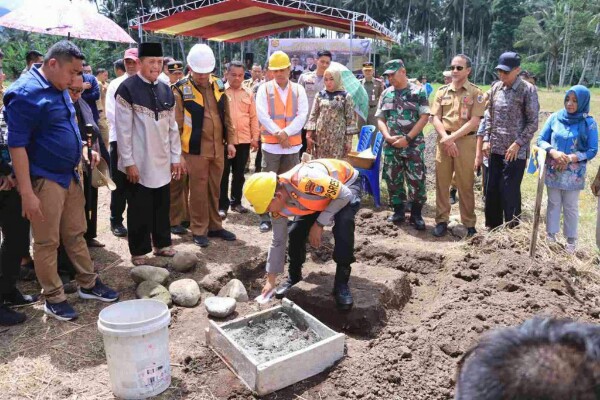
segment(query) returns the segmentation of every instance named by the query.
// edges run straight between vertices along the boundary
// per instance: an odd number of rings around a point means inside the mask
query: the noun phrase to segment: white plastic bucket
[[[112,391],[116,397],[127,399],[143,399],[157,395],[167,389],[171,382],[171,372],[169,350],[169,338],[168,327],[170,320],[170,312],[166,304],[156,300],[146,299],[119,302],[104,309],[99,313],[98,328],[103,335]]]

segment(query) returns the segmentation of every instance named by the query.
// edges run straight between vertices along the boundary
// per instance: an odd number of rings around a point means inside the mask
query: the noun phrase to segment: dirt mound
[[[600,313],[595,296],[597,285],[578,275],[571,266],[554,263],[541,263],[528,257],[524,252],[517,249],[495,251],[488,254],[478,248],[471,248],[463,257],[445,258],[424,254],[387,250],[366,245],[359,253],[360,257],[378,261],[377,265],[410,271],[413,295],[411,300],[402,312],[392,316],[377,338],[365,344],[368,357],[348,358],[329,376],[335,384],[337,396],[351,399],[360,398],[368,399],[385,398],[412,399],[452,399],[454,390],[456,363],[468,348],[477,341],[481,333],[493,327],[515,325],[535,315],[561,316],[578,319],[596,319]],[[420,264],[425,268],[414,268]]]

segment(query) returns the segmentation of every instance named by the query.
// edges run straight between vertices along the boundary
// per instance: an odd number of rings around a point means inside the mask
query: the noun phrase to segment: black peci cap
[[[138,58],[147,57],[163,57],[162,46],[160,43],[145,42],[139,44],[138,51]]]
[[[504,52],[499,58],[498,64],[495,69],[497,70],[499,69],[506,72],[510,72],[515,68],[519,67],[520,65],[521,58],[519,54],[515,52]]]

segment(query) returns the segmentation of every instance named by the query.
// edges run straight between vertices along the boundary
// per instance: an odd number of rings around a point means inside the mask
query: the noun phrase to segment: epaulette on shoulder
[[[219,90],[222,91],[226,90],[225,89],[223,81],[218,77],[214,75],[212,75],[215,80],[214,81],[217,85]]]
[[[179,87],[188,83],[189,79],[189,77],[184,77],[173,84],[173,86],[178,87]]]

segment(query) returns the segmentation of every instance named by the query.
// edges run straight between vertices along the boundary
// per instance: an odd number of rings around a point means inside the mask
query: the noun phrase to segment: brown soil
[[[469,244],[450,237],[438,239],[407,226],[392,227],[384,221],[390,212],[364,208],[357,217],[357,261],[362,265],[399,270],[408,275],[412,296],[403,309],[389,308],[385,323],[375,336],[347,335],[347,355],[331,369],[266,397],[272,399],[452,399],[455,369],[460,356],[486,331],[495,327],[517,324],[535,315],[563,316],[585,320],[596,320],[600,314],[600,303],[596,299],[598,285],[593,272],[581,272],[579,261],[562,256],[560,249],[554,257],[529,258],[524,245],[513,239],[514,232],[482,235]],[[29,320],[21,326],[0,329],[0,399],[112,399],[102,340],[96,326],[98,312],[107,305],[78,299],[70,294],[69,299],[81,314],[77,321],[65,323],[46,318],[40,305],[25,308]],[[252,399],[253,395],[205,344],[204,332],[209,319],[203,305],[192,308],[173,307],[170,331],[171,361],[173,365],[173,384],[159,399]],[[204,269],[187,274],[172,274],[171,279],[187,276],[204,281],[203,299],[235,276],[244,282],[251,298],[259,294],[270,234],[258,234],[257,216],[231,213],[224,226],[238,234],[238,242],[212,241],[208,248],[200,249],[190,244],[190,235],[174,239],[177,250],[194,252],[205,262],[210,273],[206,278]],[[99,239],[108,246],[104,249],[93,249],[92,254],[103,280],[121,291],[123,300],[135,298],[135,285],[128,275],[130,267],[126,240],[114,238],[109,232],[108,220],[99,220]],[[315,268],[331,259],[332,237],[327,233],[324,248],[312,252],[307,264]],[[239,303],[234,318],[260,310],[256,302]],[[101,190],[99,215],[108,216],[108,192]],[[20,286],[28,293],[40,289],[35,283],[24,283]],[[152,264],[166,265],[167,259],[156,258]],[[433,224],[429,208],[426,221],[430,228]]]

